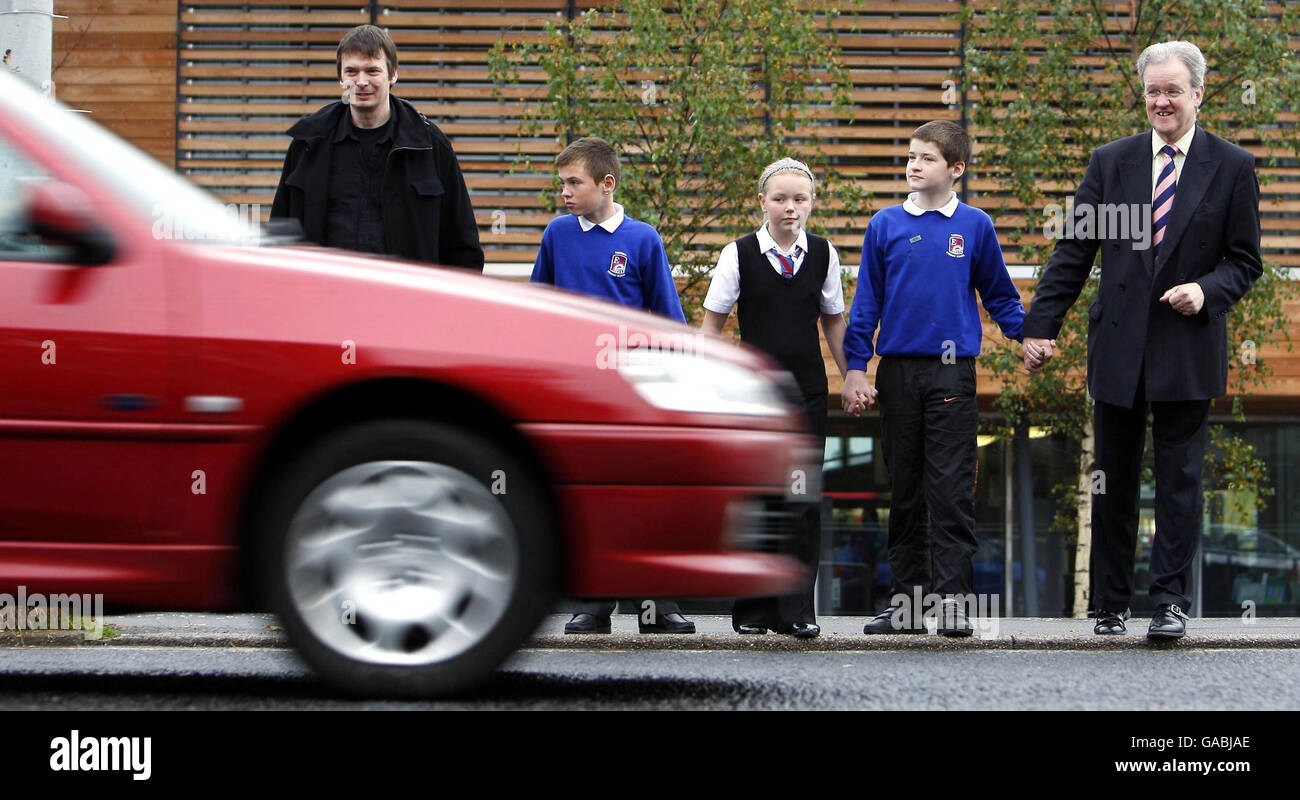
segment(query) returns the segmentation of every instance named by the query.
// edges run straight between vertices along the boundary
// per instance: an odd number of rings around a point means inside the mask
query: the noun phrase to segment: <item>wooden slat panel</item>
[[[204,11],[184,12],[180,15],[181,23],[185,25],[241,26],[246,25],[260,25],[325,26],[334,25],[347,27],[370,23],[369,8],[358,8],[352,11],[298,11],[285,13],[251,12],[245,13]]]
[[[185,8],[199,8],[210,7],[231,8],[240,6],[261,7],[309,6],[318,7],[331,7],[368,8],[367,0],[309,0],[309,2],[292,2],[292,0],[243,0],[236,2],[229,0],[186,0]]]
[[[53,20],[53,77],[59,101],[89,112],[92,118],[170,166],[175,163],[176,33],[176,3],[168,0],[60,0],[56,5],[56,12],[67,17]]]
[[[337,94],[333,49],[346,27],[357,22],[368,2],[199,1],[185,4],[181,19],[179,131],[180,168],[231,201],[268,203],[277,180],[288,126]],[[379,21],[399,44],[402,63],[396,94],[413,101],[451,136],[470,186],[490,261],[531,261],[548,215],[541,193],[551,189],[550,156],[560,149],[550,125],[531,138],[523,136],[519,120],[544,89],[545,76],[539,69],[523,70],[521,85],[507,88],[497,100],[488,84],[487,49],[499,39],[540,41],[543,25],[562,19],[567,0],[464,0],[450,5],[422,0],[382,1]],[[832,21],[854,84],[852,116],[826,108],[809,109],[798,136],[820,135],[832,164],[816,165],[849,176],[874,193],[877,208],[901,201],[907,190],[902,174],[907,138],[914,126],[932,119],[962,120],[961,108],[943,102],[944,85],[961,65],[959,27],[953,16],[961,2],[861,2],[849,7],[826,0],[814,0],[797,6],[811,12],[835,6],[843,13]],[[1300,228],[1300,168],[1290,165],[1276,172],[1291,180],[1264,186],[1265,244],[1273,261],[1300,262],[1295,234]],[[828,226],[845,263],[856,263],[866,219],[851,220],[840,213],[838,202],[819,202],[817,218]],[[977,160],[966,183],[972,204],[996,214],[1006,200],[997,166]],[[1025,210],[1013,200],[997,219],[1000,240],[1011,249],[1010,232],[1025,221]],[[491,236],[492,211],[507,210],[510,235]],[[1108,59],[1100,40],[1096,51],[1080,55],[1077,63],[1101,67]],[[511,172],[511,160],[520,153],[533,156],[532,167]],[[1102,5],[1118,14],[1128,14],[1127,0]],[[701,239],[719,247],[725,237],[708,231]],[[1053,190],[1060,201],[1074,192],[1072,184]],[[1262,153],[1257,141],[1241,141],[1246,148]],[[581,0],[579,10],[594,6],[595,0]],[[643,76],[627,75],[633,84]]]

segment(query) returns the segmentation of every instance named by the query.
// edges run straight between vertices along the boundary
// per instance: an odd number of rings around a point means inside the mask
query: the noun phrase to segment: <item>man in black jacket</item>
[[[468,191],[448,137],[408,102],[390,95],[390,87],[397,81],[397,52],[387,32],[373,25],[361,25],[348,32],[337,47],[336,64],[344,98],[300,120],[287,131],[292,137],[270,214],[271,218],[298,218],[307,240],[326,246],[394,256],[481,271],[484,261]]]
[[[1075,198],[1074,214],[1091,213],[1099,229],[1103,219],[1120,220],[1119,210],[1150,209],[1134,220],[1133,235],[1112,231],[1060,239],[1038,285],[1023,328],[1025,365],[1033,373],[1051,358],[1064,315],[1077,298],[1100,251],[1100,297],[1088,311],[1088,387],[1093,399],[1097,466],[1106,484],[1093,498],[1092,604],[1096,611],[1095,634],[1124,634],[1126,612],[1133,592],[1141,462],[1149,407],[1155,455],[1155,533],[1150,560],[1150,597],[1156,609],[1147,632],[1150,639],[1183,637],[1191,573],[1202,529],[1202,475],[1210,400],[1227,392],[1228,355],[1225,317],[1261,274],[1259,196],[1253,155],[1195,124],[1204,91],[1205,60],[1192,43],[1177,41],[1148,46],[1136,62],[1152,130],[1107,144],[1094,152]]]

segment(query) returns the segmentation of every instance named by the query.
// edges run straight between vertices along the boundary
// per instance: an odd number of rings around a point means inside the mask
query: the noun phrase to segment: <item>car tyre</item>
[[[554,601],[557,578],[557,544],[550,509],[538,478],[515,456],[490,439],[463,429],[419,420],[392,420],[361,423],[330,435],[309,447],[275,478],[257,529],[262,588],[295,648],[329,686],[355,696],[422,697],[456,695],[480,684],[534,631]]]

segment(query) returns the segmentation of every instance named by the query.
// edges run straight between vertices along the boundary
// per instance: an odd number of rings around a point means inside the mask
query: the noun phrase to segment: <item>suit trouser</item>
[[[588,613],[597,617],[606,618],[610,617],[617,609],[618,600],[578,600],[573,603],[572,614]],[[653,599],[656,616],[656,622],[665,615],[673,613],[680,613],[679,605],[675,599]],[[638,614],[643,607],[645,600],[638,604]]]
[[[1150,597],[1153,605],[1176,604],[1185,609],[1190,605],[1190,578],[1202,527],[1202,471],[1207,440],[1209,400],[1150,402],[1155,470],[1155,531],[1150,559]],[[1148,406],[1143,379],[1139,381],[1133,408],[1096,402],[1094,416],[1097,468],[1105,480],[1104,489],[1093,496],[1092,523],[1095,538],[1091,561],[1094,609],[1121,611],[1129,606],[1134,590],[1134,572],[1139,514],[1139,493]]]
[[[780,632],[794,623],[816,624],[815,586],[820,559],[821,529],[821,510],[819,497],[804,505],[795,521],[794,537],[787,554],[796,558],[809,571],[804,584],[798,591],[788,595],[737,599],[733,607],[732,618],[733,630],[743,625],[760,626]],[[804,396],[803,400],[807,423],[811,433],[818,443],[818,454],[823,453],[827,424],[827,392]],[[813,467],[821,469],[820,461]]]
[[[937,357],[883,357],[876,376],[881,411],[883,455],[890,479],[889,560],[893,574],[893,593],[912,597],[915,586],[924,594],[968,594],[973,592],[973,558],[978,546],[974,534],[974,491],[976,482],[978,414],[975,395],[975,359],[962,357],[949,364]]]

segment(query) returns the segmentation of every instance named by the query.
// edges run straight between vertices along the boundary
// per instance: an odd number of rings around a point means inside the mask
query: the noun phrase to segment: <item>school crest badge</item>
[[[626,253],[617,250],[612,256],[608,274],[615,277],[624,277],[627,269],[628,257]]]
[[[964,256],[964,240],[962,234],[950,234],[949,239],[949,243],[947,253],[950,257],[960,258]]]

